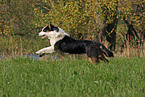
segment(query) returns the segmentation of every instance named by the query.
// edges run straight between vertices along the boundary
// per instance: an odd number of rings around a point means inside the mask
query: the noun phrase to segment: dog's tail
[[[104,54],[108,57],[114,57],[113,51],[112,53],[110,50],[109,50],[103,45],[100,46],[100,47]]]

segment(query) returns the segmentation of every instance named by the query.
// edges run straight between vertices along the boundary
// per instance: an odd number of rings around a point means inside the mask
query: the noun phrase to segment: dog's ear
[[[51,23],[49,23],[48,26],[51,30]]]

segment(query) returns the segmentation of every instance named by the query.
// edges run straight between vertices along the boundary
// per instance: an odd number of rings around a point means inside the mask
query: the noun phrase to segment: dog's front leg
[[[55,48],[51,46],[49,47],[48,47],[41,49],[35,53],[38,54],[42,55],[46,53],[51,53],[55,52],[54,49]]]

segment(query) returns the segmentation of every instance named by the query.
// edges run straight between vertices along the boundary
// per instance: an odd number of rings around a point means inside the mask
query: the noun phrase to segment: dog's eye
[[[50,31],[49,27],[47,26],[41,30],[44,32]]]
[[[56,27],[52,29],[57,30],[55,31],[59,32],[59,29]]]
[[[47,30],[43,30],[43,32],[47,32]]]

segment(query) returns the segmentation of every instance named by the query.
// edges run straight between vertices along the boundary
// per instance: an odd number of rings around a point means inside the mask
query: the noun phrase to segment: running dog
[[[69,36],[69,34],[65,33],[64,30],[49,23],[47,27],[46,25],[39,34],[39,37],[40,35],[42,39],[46,37],[48,37],[49,40],[50,38],[50,42],[51,46],[41,49],[35,53],[38,54],[41,56],[45,55],[47,53],[53,53],[57,51],[60,51],[64,53],[75,54],[87,54],[87,57],[88,55],[90,61],[94,64],[95,63],[99,63],[101,59],[102,60],[106,62],[110,62],[105,58],[105,56],[110,57],[114,57],[113,53],[109,50],[102,44],[96,41],[84,40],[77,40]]]

